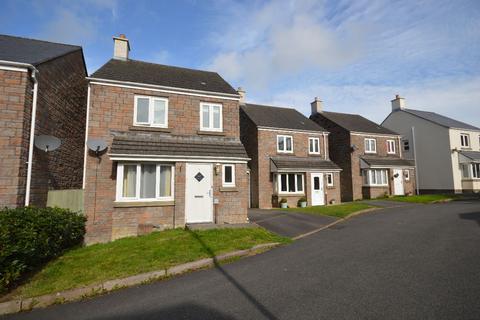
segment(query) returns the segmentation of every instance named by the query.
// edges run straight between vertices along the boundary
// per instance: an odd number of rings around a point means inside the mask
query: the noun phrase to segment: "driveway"
[[[480,319],[480,273],[478,269],[480,262],[480,202],[453,202],[444,204],[399,207],[377,211],[350,219],[335,226],[282,247],[229,264],[142,286],[117,291],[111,294],[80,302],[53,306],[49,308],[7,317],[9,319],[94,319],[98,320],[117,319],[350,319]]]
[[[296,213],[289,211],[274,210],[254,209],[249,209],[248,216],[251,221],[267,229],[268,230],[283,236],[290,237],[295,237],[309,232],[318,229],[335,221],[337,218],[326,216],[319,216],[300,213]]]

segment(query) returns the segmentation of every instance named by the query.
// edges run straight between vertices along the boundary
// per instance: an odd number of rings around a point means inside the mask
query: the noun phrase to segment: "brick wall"
[[[0,164],[0,207],[11,207],[22,206],[24,203],[26,176],[26,164],[28,157],[28,146],[30,126],[31,106],[32,93],[33,85],[29,73],[14,71],[0,70]]]
[[[85,211],[88,218],[86,243],[105,242],[123,237],[141,234],[154,230],[176,227],[183,227],[185,223],[185,179],[186,162],[175,162],[175,186],[174,203],[164,206],[121,208],[115,205],[116,187],[116,163],[110,160],[107,154],[102,155],[100,164],[91,153],[87,158],[85,197]],[[214,102],[223,104],[223,127],[225,136],[239,139],[239,107],[237,101],[225,100],[218,98],[205,98],[176,94],[165,94],[149,90],[132,89],[91,84],[91,98],[89,122],[89,138],[97,138],[104,139],[110,146],[113,139],[111,130],[122,131],[134,130],[139,128],[132,128],[133,123],[134,99],[135,94],[157,96],[168,98],[169,103],[168,116],[168,131],[175,135],[198,135],[200,102]],[[219,199],[219,204],[215,206],[219,223],[233,223],[246,222],[248,201],[248,180],[246,164],[236,164],[236,190],[221,191],[221,172],[213,177],[214,197]],[[95,172],[98,162],[98,173]],[[147,127],[141,130],[149,131]],[[153,226],[159,227],[153,230]]]
[[[34,147],[34,159],[32,171],[31,198],[30,204],[38,206],[46,206],[48,190],[77,189],[82,187],[84,144],[87,90],[86,74],[81,51],[76,51],[42,64],[38,66],[38,84],[37,121],[34,135],[52,135],[60,139],[62,143],[58,149],[48,154]]]
[[[258,131],[256,126],[242,110],[240,110],[240,137],[241,141],[245,148],[248,155],[251,159],[248,164],[248,166],[250,169],[250,186],[251,206],[258,209],[259,203],[259,187],[258,180],[259,182],[258,165]]]

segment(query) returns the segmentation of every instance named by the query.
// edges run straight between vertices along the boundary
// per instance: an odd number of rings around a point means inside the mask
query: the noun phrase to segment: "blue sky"
[[[132,59],[217,71],[235,87],[242,86],[247,90],[247,101],[293,107],[308,115],[310,103],[316,95],[322,99],[327,110],[362,114],[380,123],[390,110],[390,101],[397,93],[405,97],[408,107],[434,111],[480,126],[480,0],[392,1],[357,0],[353,1],[205,1],[131,1],[109,0],[60,1],[41,0],[35,1],[0,0],[0,33],[64,42],[83,46],[89,73],[93,72],[111,57],[113,49],[112,36],[125,33],[130,40]]]

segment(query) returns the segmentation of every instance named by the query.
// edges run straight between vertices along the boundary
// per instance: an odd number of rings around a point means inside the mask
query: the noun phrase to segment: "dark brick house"
[[[308,205],[321,205],[340,202],[340,183],[339,176],[340,168],[329,159],[328,150],[328,132],[315,123],[304,116],[295,109],[260,105],[246,103],[241,106],[240,118],[241,132],[241,139],[250,158],[249,165],[251,172],[251,207],[268,208],[277,207],[282,198],[287,199],[289,207],[296,207],[299,198],[306,197]]]
[[[81,47],[4,35],[0,35],[0,190],[0,207],[14,207],[26,205],[46,206],[48,190],[82,188],[83,159],[87,89],[86,76],[87,74]],[[53,136],[61,140],[61,146],[53,152],[45,152],[34,147],[34,141],[39,134]]]
[[[129,59],[130,43],[124,36],[114,37],[114,57],[89,77],[89,95],[87,133],[87,142],[102,140],[108,145],[107,151],[97,154],[91,150],[86,153],[84,187],[84,209],[88,218],[86,243],[104,242],[127,236],[137,235],[167,228],[183,227],[187,224],[202,223],[230,224],[247,222],[248,191],[247,155],[240,141],[239,122],[239,93],[216,73],[156,64]]]
[[[402,195],[415,193],[415,168],[414,161],[405,159],[402,155],[401,136],[398,134],[359,115],[323,111],[321,100],[316,99],[312,104],[312,114],[309,118],[329,131],[329,147],[331,159],[343,169],[340,175],[342,201],[348,201],[381,197],[387,195]]]

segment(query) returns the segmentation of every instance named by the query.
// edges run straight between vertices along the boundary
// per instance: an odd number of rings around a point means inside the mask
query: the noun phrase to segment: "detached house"
[[[251,160],[249,164],[251,172],[251,207],[268,208],[277,207],[282,198],[287,199],[289,207],[296,207],[299,199],[303,197],[307,198],[308,205],[322,205],[340,202],[340,183],[339,176],[340,168],[331,161],[328,152],[328,132],[310,120],[294,109],[260,105],[246,103],[241,106],[241,138]]]
[[[323,111],[321,102],[316,99],[312,104],[312,114],[310,118],[330,132],[329,141],[330,158],[342,168],[341,177],[341,187],[342,201],[348,201],[381,197],[387,195],[403,195],[415,193],[415,168],[414,161],[405,159],[402,153],[401,144],[401,136],[397,133],[379,125],[359,115]]]
[[[70,189],[78,189],[82,187],[83,159],[87,89],[87,84],[85,78],[87,74],[81,46],[77,46],[4,35],[0,36],[0,208],[33,205],[42,207],[46,205],[49,190]],[[35,143],[40,136],[54,137],[58,148],[48,150],[35,148]]]
[[[480,128],[456,120],[433,112],[406,108],[405,99],[398,96],[392,102],[392,111],[384,121],[382,125],[403,134],[404,152],[408,157],[416,158],[419,188],[421,193],[470,192],[480,192]]]
[[[124,36],[114,37],[114,57],[89,77],[89,95],[86,143],[92,145],[105,143],[108,147],[105,151],[88,150],[85,155],[85,212],[88,217],[86,243],[104,242],[127,236],[136,235],[166,228],[182,227],[187,224],[200,223],[230,224],[247,222],[248,190],[247,155],[240,141],[239,122],[239,94],[223,79],[216,73],[156,64],[129,59],[130,43]]]

